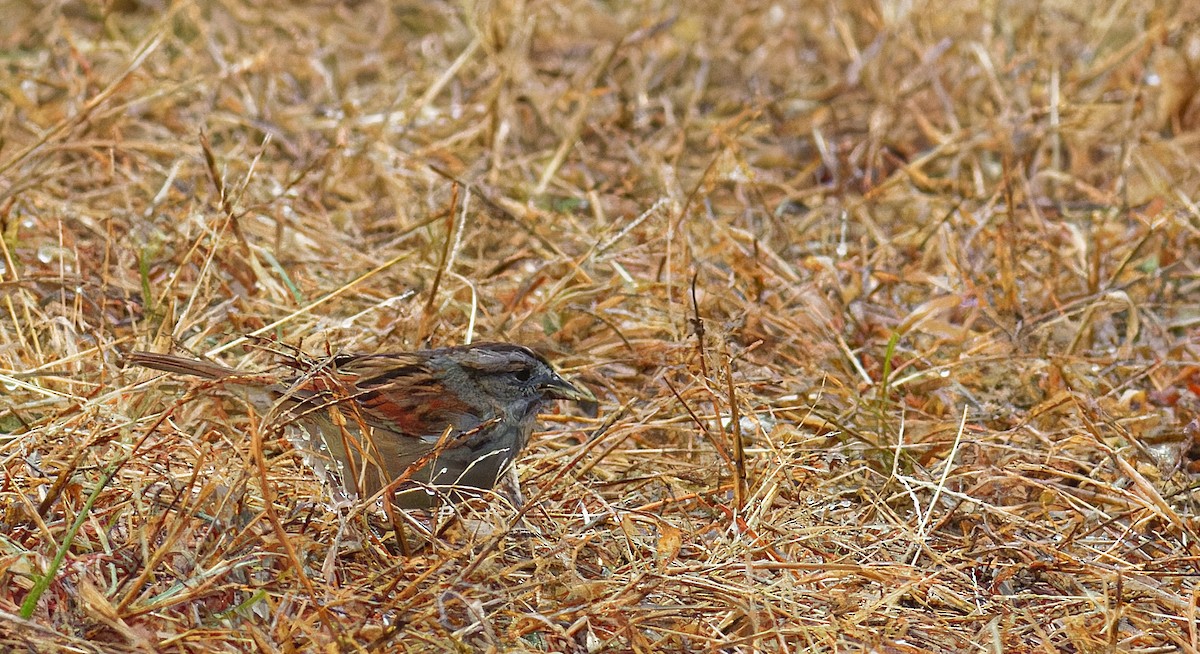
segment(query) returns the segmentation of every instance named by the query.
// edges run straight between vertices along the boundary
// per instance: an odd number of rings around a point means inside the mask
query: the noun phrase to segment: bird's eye
[[[521,368],[513,373],[516,379],[521,382],[527,382],[531,379],[533,375],[533,371],[529,368]]]

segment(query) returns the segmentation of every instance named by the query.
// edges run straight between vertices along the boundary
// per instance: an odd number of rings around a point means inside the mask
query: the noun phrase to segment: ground
[[[1197,501],[1200,320],[1200,8],[1186,3],[996,2],[365,2],[114,2],[0,3],[0,413],[0,649],[89,652],[380,651],[1195,652],[1200,645]],[[268,350],[296,346],[314,355],[416,349],[485,339],[526,343],[597,395],[598,409],[556,406],[516,466],[523,504],[512,488],[436,515],[336,506],[277,426],[221,386],[123,366],[128,350],[174,351],[256,371],[278,363]]]

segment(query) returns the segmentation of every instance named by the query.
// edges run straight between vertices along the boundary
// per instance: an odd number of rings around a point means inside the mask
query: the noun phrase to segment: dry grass
[[[1199,20],[1172,3],[969,2],[639,3],[275,3],[112,2],[0,5],[0,226],[0,647],[44,651],[428,651],[1197,652],[1200,551],[1195,494],[1200,305]],[[270,360],[238,337],[258,333],[315,351],[402,349],[488,338],[534,345],[602,398],[598,419],[570,412],[551,420],[518,466],[528,504],[519,512],[501,498],[439,518],[440,536],[404,557],[391,521],[369,509],[340,523],[318,484],[277,432],[218,389],[121,367],[121,351],[174,347],[252,369]]]

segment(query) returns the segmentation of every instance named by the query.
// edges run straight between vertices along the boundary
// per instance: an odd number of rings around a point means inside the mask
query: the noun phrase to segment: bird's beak
[[[590,403],[595,404],[597,401],[593,393],[585,387],[576,385],[569,382],[556,374],[553,374],[541,387],[546,398],[570,400],[582,403]]]

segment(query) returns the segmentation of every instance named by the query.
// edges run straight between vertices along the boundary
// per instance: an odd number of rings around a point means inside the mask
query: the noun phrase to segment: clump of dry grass
[[[504,650],[563,651],[1197,651],[1195,452],[1197,281],[1197,18],[1173,6],[851,3],[673,5],[356,3],[307,6],[232,3],[6,6],[0,112],[0,521],[0,645],[86,651]],[[556,415],[518,466],[528,504],[517,510],[500,497],[437,517],[424,548],[406,557],[397,536],[405,518],[364,507],[340,515],[276,430],[216,387],[157,379],[120,365],[122,350],[172,347],[250,368],[267,362],[241,335],[262,335],[315,351],[405,349],[485,337],[538,347],[602,398],[601,416]]]

